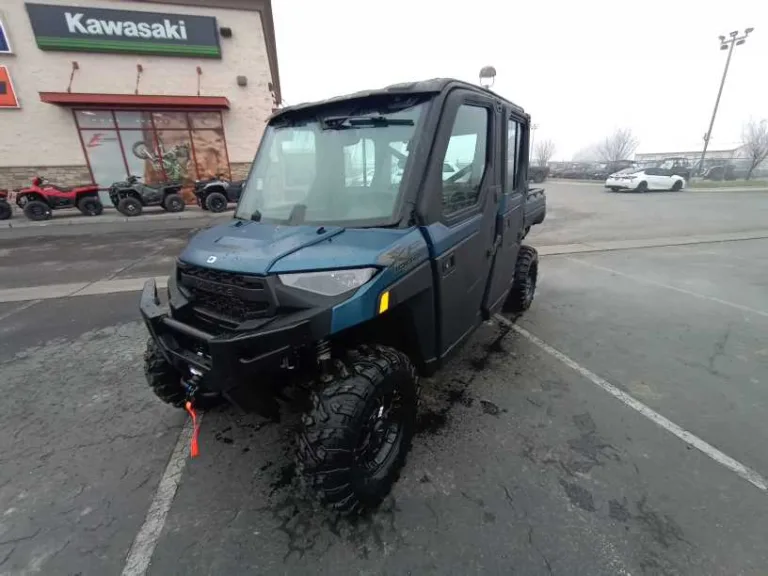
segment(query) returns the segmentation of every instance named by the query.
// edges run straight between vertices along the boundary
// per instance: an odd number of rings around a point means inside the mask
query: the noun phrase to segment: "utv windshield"
[[[402,103],[374,106],[370,105],[319,115],[315,111],[285,120],[279,119],[268,127],[243,191],[236,213],[237,218],[289,224],[330,224],[369,226],[392,224],[396,221],[402,181],[413,140],[427,105],[423,98]]]

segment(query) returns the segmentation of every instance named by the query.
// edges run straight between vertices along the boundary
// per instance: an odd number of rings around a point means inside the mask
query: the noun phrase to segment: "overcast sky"
[[[636,2],[589,0],[517,2],[470,0],[464,4],[418,0],[322,0],[273,0],[281,83],[285,103],[291,104],[399,82],[445,76],[476,82],[479,69],[489,63],[499,71],[493,90],[525,108],[539,127],[534,138],[551,138],[557,146],[555,159],[570,159],[574,153],[619,127],[631,127],[641,143],[637,151],[668,152],[699,149],[710,118],[727,52],[720,52],[718,36],[749,27],[756,28],[744,45],[736,46],[709,149],[737,147],[743,124],[751,117],[768,119],[768,0],[645,0]]]

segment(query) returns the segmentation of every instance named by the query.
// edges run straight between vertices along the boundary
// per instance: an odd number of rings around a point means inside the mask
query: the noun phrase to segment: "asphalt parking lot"
[[[293,414],[279,425],[224,409],[204,415],[199,459],[183,459],[185,415],[157,402],[145,386],[140,362],[147,333],[138,320],[134,291],[2,302],[5,291],[73,282],[107,282],[165,274],[189,232],[179,229],[44,238],[31,249],[29,238],[3,237],[0,241],[0,448],[0,574],[184,574],[765,574],[768,570],[768,491],[764,483],[768,473],[768,340],[768,192],[731,193],[607,194],[598,186],[547,184],[551,217],[528,239],[543,252],[538,292],[532,309],[512,326],[502,320],[484,325],[444,369],[424,383],[418,436],[401,479],[378,512],[353,521],[336,518],[297,495],[291,458]]]

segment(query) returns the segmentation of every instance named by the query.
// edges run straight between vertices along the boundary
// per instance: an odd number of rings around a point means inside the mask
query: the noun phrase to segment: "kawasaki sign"
[[[215,17],[210,17],[65,6],[26,3],[27,9],[38,47],[45,50],[135,53],[216,58],[222,58]]]

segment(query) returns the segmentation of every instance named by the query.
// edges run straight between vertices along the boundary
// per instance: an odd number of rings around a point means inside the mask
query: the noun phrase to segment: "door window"
[[[95,183],[102,187],[109,187],[113,182],[124,180],[126,176],[126,172],[117,131],[113,130],[94,130],[88,132],[88,140],[83,140],[88,159],[92,170]]]
[[[453,214],[477,203],[486,166],[489,113],[487,108],[465,104],[459,107],[442,164],[444,169],[446,164],[455,167],[454,171],[442,171],[442,189],[443,213],[447,215]]]
[[[521,131],[519,123],[513,119],[509,119],[507,130],[507,157],[506,161],[507,171],[504,193],[508,194],[514,191],[517,186],[519,176]]]

